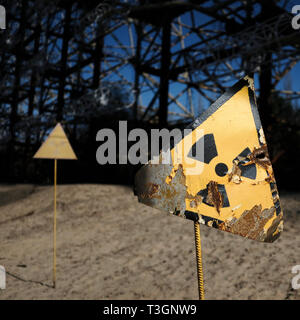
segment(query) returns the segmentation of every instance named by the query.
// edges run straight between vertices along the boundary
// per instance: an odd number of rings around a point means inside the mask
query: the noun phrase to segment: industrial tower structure
[[[14,151],[21,148],[32,153],[32,146],[39,144],[45,133],[56,121],[65,122],[74,130],[96,111],[100,113],[115,111],[108,102],[113,89],[121,92],[126,98],[118,108],[128,110],[135,122],[145,121],[156,123],[162,128],[180,120],[191,121],[210,103],[223,93],[226,87],[247,74],[257,74],[259,79],[260,112],[264,123],[269,124],[270,109],[269,96],[275,91],[280,80],[293,68],[300,58],[300,31],[291,27],[290,1],[256,0],[243,1],[231,0],[150,1],[144,0],[103,1],[95,0],[76,1],[70,0],[18,0],[14,1],[1,1],[7,12],[7,28],[0,31],[1,50],[0,55],[0,148],[7,148],[10,164],[13,160]],[[300,92],[281,91],[289,99],[300,98]]]

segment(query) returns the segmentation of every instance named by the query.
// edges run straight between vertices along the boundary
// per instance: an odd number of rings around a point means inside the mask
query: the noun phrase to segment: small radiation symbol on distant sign
[[[203,163],[203,169],[201,173],[192,175],[187,174],[188,164],[184,158],[180,167],[175,168],[171,165],[159,164],[155,165],[150,163],[142,167],[137,173],[135,179],[135,189],[140,201],[146,204],[207,225],[252,239],[269,242],[274,241],[279,235],[282,229],[282,212],[272,166],[269,157],[266,143],[257,108],[252,79],[245,77],[225,93],[188,127],[194,132],[198,130],[202,132],[199,139],[190,147],[187,157]],[[204,144],[204,155],[198,158],[194,151],[198,144]],[[175,147],[170,151],[174,161]],[[148,187],[152,185],[157,185],[155,189]],[[181,142],[187,139],[186,135]]]

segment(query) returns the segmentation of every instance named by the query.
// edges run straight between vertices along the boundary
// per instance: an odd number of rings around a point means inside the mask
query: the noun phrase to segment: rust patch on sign
[[[207,203],[214,206],[216,209],[218,213],[220,213],[220,209],[223,205],[223,196],[219,190],[218,189],[218,183],[214,181],[210,181],[207,186],[207,190],[208,192],[206,200]]]
[[[147,167],[143,167],[136,176],[135,184],[140,186],[138,187],[137,194],[142,201],[144,203],[159,209],[165,208],[168,212],[184,216],[185,208],[186,184],[185,186],[186,181],[182,165],[179,165],[175,171],[170,165],[148,165]],[[166,183],[166,176],[170,175],[171,171],[172,177],[169,183]]]
[[[188,193],[186,195],[186,199],[188,199],[190,203],[190,207],[193,208],[197,208],[197,206],[199,206],[203,201],[201,200],[203,200],[201,196],[200,195],[196,195],[194,196]]]
[[[231,170],[228,175],[228,182],[232,181],[231,180],[235,183],[237,183],[237,184],[241,182],[241,170],[238,165],[238,161],[234,160],[233,162],[233,166]]]
[[[272,242],[276,240],[280,235],[280,234],[283,230],[283,214],[281,213],[273,220],[272,224],[267,231],[266,236],[265,234],[264,241],[267,242]]]
[[[250,161],[242,165],[246,166],[249,165],[253,163],[254,163],[266,170],[268,177],[264,180],[269,183],[274,182],[275,182],[274,174],[268,152],[267,146],[268,145],[264,144],[260,147],[256,148],[255,147],[252,153],[247,156],[248,160]]]
[[[172,171],[170,174],[170,175],[167,176],[166,181],[167,184],[170,184],[175,176],[176,176],[178,170],[182,173],[181,178],[183,174],[183,168],[182,164],[179,164],[177,168],[175,169],[173,166]],[[184,181],[181,181],[185,183],[185,178],[184,176]]]
[[[239,218],[232,217],[228,219],[219,225],[219,228],[225,231],[231,232],[248,238],[263,241],[271,240],[274,241],[273,233],[275,232],[281,219],[280,217],[275,218],[272,225],[268,230],[267,233],[264,231],[264,227],[269,220],[274,216],[275,211],[275,207],[270,207],[272,208],[262,210],[262,205],[255,205],[251,210],[245,210]]]
[[[146,198],[154,198],[154,197],[158,198],[157,192],[159,191],[160,187],[158,184],[152,183],[148,183],[147,186],[146,192],[140,194],[141,198],[145,199]]]
[[[240,155],[233,160],[233,165],[231,169],[228,173],[228,182],[232,181],[237,184],[242,183],[242,167],[248,166],[254,164],[263,168],[267,173],[269,177],[264,180],[269,183],[273,182],[274,178],[273,169],[272,171],[271,161],[270,161],[266,144],[264,144],[259,147],[254,147],[253,151],[245,155]],[[255,182],[258,183],[260,182]]]
[[[260,147],[256,148],[254,148],[253,152],[248,155],[247,157],[248,157],[250,161],[248,163],[244,164],[245,166],[254,163],[262,167],[266,170],[268,170],[269,166],[271,166],[271,162],[269,158],[268,152],[266,144],[265,144]]]

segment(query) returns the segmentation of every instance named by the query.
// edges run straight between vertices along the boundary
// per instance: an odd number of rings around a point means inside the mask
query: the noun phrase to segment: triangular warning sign
[[[183,136],[182,140],[171,150],[172,164],[154,164],[150,162],[138,171],[135,178],[135,190],[140,202],[151,206],[204,224],[213,227],[259,241],[272,242],[279,236],[283,226],[281,206],[271,163],[269,157],[266,143],[257,108],[255,98],[253,80],[246,76],[225,93],[189,126],[191,133]],[[185,143],[189,145],[181,163],[176,165],[176,151]],[[190,158],[202,164],[198,174],[188,174]],[[204,143],[204,153],[198,157],[193,155],[194,145]],[[192,140],[190,136],[194,137],[198,130],[199,135]]]
[[[39,159],[39,158],[44,159],[63,159],[76,160],[77,158],[62,127],[59,122],[45,141],[41,146],[34,156],[34,158]]]

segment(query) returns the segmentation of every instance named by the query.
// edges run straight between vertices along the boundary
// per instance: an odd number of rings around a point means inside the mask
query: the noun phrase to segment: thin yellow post
[[[200,226],[199,222],[194,222],[195,240],[196,254],[197,268],[198,284],[199,296],[199,300],[204,300],[204,280],[203,275],[202,260],[201,245],[200,230]]]
[[[53,286],[55,289],[56,285],[56,214],[57,216],[56,207],[56,193],[57,175],[57,159],[55,159],[54,162],[54,213],[53,238]]]

